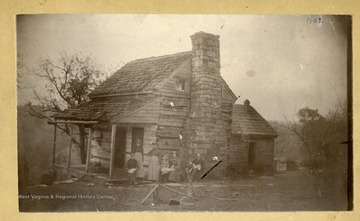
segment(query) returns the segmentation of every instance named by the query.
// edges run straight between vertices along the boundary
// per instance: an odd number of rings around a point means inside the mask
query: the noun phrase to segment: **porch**
[[[126,169],[116,168],[114,169],[114,173],[112,178],[109,177],[109,172],[107,171],[100,171],[92,172],[90,171],[86,172],[86,165],[82,164],[83,165],[71,165],[69,169],[64,165],[54,165],[55,170],[59,173],[60,172],[63,174],[67,173],[66,174],[71,177],[77,177],[77,178],[81,177],[85,175],[90,176],[91,178],[100,182],[127,182],[128,180],[127,173]]]
[[[111,124],[111,137],[108,141],[110,144],[109,163],[109,167],[102,167],[100,171],[94,171],[90,169],[90,160],[92,153],[91,151],[93,143],[92,141],[95,140],[94,131],[94,125],[99,123],[96,121],[77,121],[65,120],[67,121],[59,120],[49,121],[48,124],[54,125],[54,136],[52,154],[52,167],[57,171],[61,171],[62,173],[66,173],[71,176],[79,177],[86,174],[95,178],[100,179],[107,181],[122,181],[127,180],[127,172],[125,168],[126,158],[126,154],[125,147],[123,148],[121,166],[119,167],[120,163],[117,161],[116,163],[115,152],[118,151],[115,147],[115,143],[124,143],[126,138],[127,137],[121,136],[116,136],[117,130],[117,124]],[[74,134],[74,126],[82,127],[85,129],[86,151],[86,164],[71,164],[73,142],[76,138],[75,139],[76,134]],[[57,134],[57,130],[60,126],[64,126],[68,128],[69,132],[68,137],[67,157],[67,162],[62,164],[56,163]]]

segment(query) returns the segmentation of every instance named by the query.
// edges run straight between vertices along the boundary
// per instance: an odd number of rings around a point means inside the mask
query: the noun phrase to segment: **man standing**
[[[205,167],[205,163],[203,159],[201,159],[201,155],[199,153],[195,156],[197,157],[192,161],[193,169],[192,167],[193,171],[193,180],[199,180],[202,175],[204,171]]]

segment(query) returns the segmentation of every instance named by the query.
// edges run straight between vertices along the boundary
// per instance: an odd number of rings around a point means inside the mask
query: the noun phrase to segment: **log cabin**
[[[237,98],[220,74],[220,57],[219,36],[203,32],[198,32],[191,36],[192,50],[164,56],[146,58],[133,61],[126,64],[95,89],[90,95],[90,101],[64,111],[54,116],[54,122],[70,123],[75,122],[83,122],[90,130],[89,134],[87,164],[91,161],[99,161],[104,166],[109,168],[109,177],[113,178],[117,168],[124,168],[130,153],[134,151],[135,140],[140,139],[142,144],[143,161],[145,172],[149,161],[148,153],[156,144],[162,155],[177,151],[183,165],[193,159],[195,154],[200,153],[205,161],[207,168],[216,163],[212,158],[216,156],[224,161],[211,173],[211,177],[222,177],[227,169],[240,168],[255,169],[259,171],[272,171],[272,167],[275,132],[262,116],[248,103],[241,105],[235,104]]]

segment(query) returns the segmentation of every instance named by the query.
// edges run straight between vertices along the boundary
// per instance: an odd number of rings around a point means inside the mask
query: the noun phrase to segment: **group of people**
[[[177,155],[176,151],[173,151],[171,157],[164,155],[161,160],[159,160],[160,150],[155,146],[148,154],[150,158],[148,168],[147,180],[153,181],[170,182],[181,182],[183,173],[181,169],[180,160]],[[134,151],[130,154],[130,158],[127,162],[127,166],[129,177],[129,182],[132,187],[135,183],[137,178],[141,179],[145,179],[145,174],[143,166],[143,159],[141,139],[137,139],[135,144]],[[191,174],[191,177],[197,177],[203,172],[204,168],[204,162],[201,158],[200,154],[197,154],[196,159],[191,162],[191,168],[187,168],[188,176]]]
[[[177,156],[176,151],[173,151],[172,156],[169,160],[169,157],[166,155],[164,155],[160,165],[160,177],[163,182],[180,182],[182,177],[181,178],[181,173],[180,160]]]

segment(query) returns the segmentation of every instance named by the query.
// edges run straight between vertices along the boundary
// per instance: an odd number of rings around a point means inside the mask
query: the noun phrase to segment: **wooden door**
[[[255,168],[256,151],[256,143],[254,142],[249,142],[249,150],[248,161],[249,169],[254,170]]]
[[[115,145],[114,168],[123,168],[125,167],[126,147],[126,130],[127,129],[118,127],[116,130]]]

